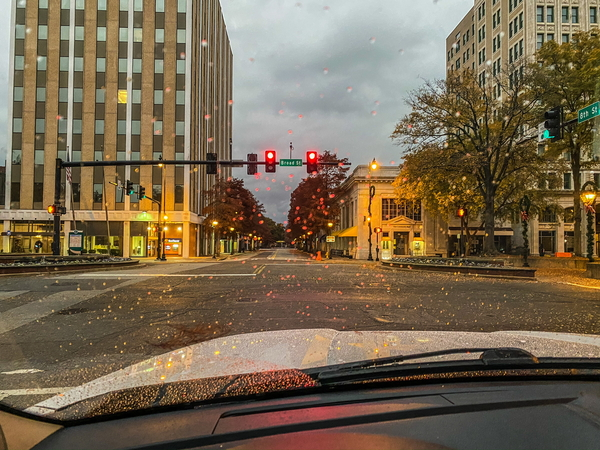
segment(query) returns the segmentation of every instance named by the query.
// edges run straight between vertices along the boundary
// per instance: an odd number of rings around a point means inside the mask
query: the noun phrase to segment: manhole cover
[[[240,298],[235,301],[239,302],[243,302],[248,303],[257,302],[258,300],[254,298]]]
[[[71,315],[89,312],[89,309],[83,308],[71,308],[69,309],[64,309],[57,312],[54,314],[63,315]]]

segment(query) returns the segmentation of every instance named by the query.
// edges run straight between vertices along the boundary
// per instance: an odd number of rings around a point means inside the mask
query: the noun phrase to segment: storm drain
[[[71,308],[67,309],[64,309],[56,312],[55,314],[60,315],[71,315],[84,313],[89,312],[89,309],[83,308]]]

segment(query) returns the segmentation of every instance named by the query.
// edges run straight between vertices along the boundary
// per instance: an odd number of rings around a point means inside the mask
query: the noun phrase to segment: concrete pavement
[[[578,280],[549,273],[536,282],[488,279],[432,273],[383,270],[377,263],[328,261],[316,263],[304,254],[290,249],[276,249],[240,255],[218,262],[211,258],[148,263],[146,267],[127,270],[3,278],[0,288],[0,396],[3,402],[17,406],[30,405],[67,387],[74,386],[158,354],[219,336],[251,332],[298,328],[331,328],[339,330],[449,330],[472,331],[524,330],[600,334],[600,293],[594,287],[570,282]]]

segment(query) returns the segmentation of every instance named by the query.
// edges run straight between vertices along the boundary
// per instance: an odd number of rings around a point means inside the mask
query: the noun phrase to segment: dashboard
[[[392,384],[328,391],[305,395],[288,395],[283,398],[221,403],[165,412],[136,415],[74,425],[61,426],[30,420],[10,429],[12,433],[28,433],[35,436],[35,426],[45,426],[49,435],[30,447],[37,450],[68,449],[259,449],[445,449],[449,448],[472,449],[600,449],[600,383],[592,381],[524,381],[497,381],[459,382],[398,386]],[[6,432],[5,423],[0,416],[0,425]],[[12,450],[10,439],[6,439],[8,449]]]

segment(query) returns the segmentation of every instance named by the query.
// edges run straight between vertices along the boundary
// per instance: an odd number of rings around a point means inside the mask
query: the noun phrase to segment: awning
[[[337,231],[333,233],[333,236],[342,237],[357,237],[358,226],[354,226],[354,227],[347,228],[343,230]]]

